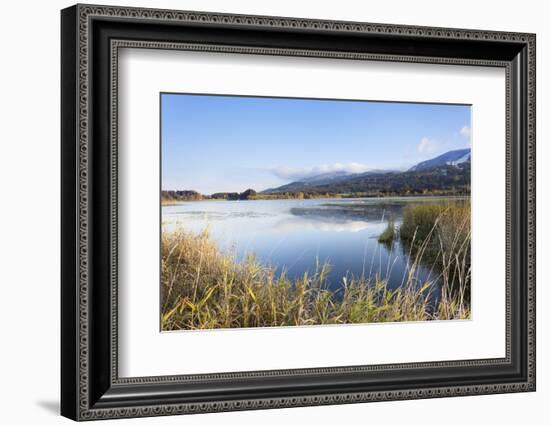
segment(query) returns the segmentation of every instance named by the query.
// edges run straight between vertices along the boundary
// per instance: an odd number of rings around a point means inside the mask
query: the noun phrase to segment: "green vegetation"
[[[443,252],[454,257],[462,246],[469,246],[470,238],[470,199],[461,200],[443,200],[439,203],[419,204],[411,204],[406,206],[403,211],[403,222],[400,228],[400,238],[416,247],[422,246],[426,240],[432,249],[442,248]]]
[[[161,204],[172,204],[179,201],[196,201],[204,199],[204,196],[196,191],[190,190],[184,190],[172,191],[174,190],[167,191],[163,190],[161,193]]]
[[[212,194],[209,196],[203,195],[203,199],[214,199],[237,200],[244,200],[253,199],[256,195],[256,191],[252,189],[248,189],[241,193],[233,192],[227,193],[229,192],[221,192]]]
[[[413,204],[405,207],[403,214],[403,222],[400,228],[400,237],[413,254],[421,251],[425,262],[442,271],[441,277],[444,282],[444,287],[452,291],[462,291],[461,296],[469,302],[470,293],[471,253],[471,212],[469,199],[460,201],[444,202],[432,204]]]
[[[419,196],[432,197],[467,196],[469,193],[465,191],[456,189],[444,190],[424,190],[422,191],[408,190],[400,192],[392,191],[354,192],[344,192],[340,193],[308,191],[265,193],[259,193],[250,189],[242,193],[234,192],[224,192],[214,193],[210,195],[202,194],[192,190],[174,191],[162,191],[161,196],[161,201],[163,205],[167,205],[184,201],[217,200],[225,200],[229,201],[244,200],[252,200],[311,199],[327,198],[335,199],[358,198],[410,197],[414,199]]]
[[[469,232],[461,232],[460,219],[464,219],[465,210],[459,212],[444,209],[434,220],[432,227],[421,242],[416,240],[416,234],[424,231],[414,230],[410,245],[409,267],[402,286],[394,290],[389,289],[387,279],[379,276],[371,278],[342,277],[342,290],[334,293],[327,288],[326,277],[330,269],[329,264],[319,265],[314,275],[305,274],[298,279],[292,280],[283,273],[277,276],[275,269],[259,264],[252,255],[242,262],[235,261],[234,257],[222,254],[206,232],[194,235],[182,231],[162,233],[161,330],[259,327],[406,321],[465,319],[470,318],[470,306],[466,294],[470,284],[469,257]],[[441,242],[438,259],[444,259],[436,275],[443,287],[437,310],[431,304],[432,282],[419,282],[417,272],[420,265],[425,263],[423,257],[437,241]],[[423,214],[414,211],[408,215],[407,226],[424,224]]]
[[[241,193],[235,192],[221,192],[208,195],[201,194],[193,190],[180,190],[176,191],[170,190],[166,191],[166,190],[161,191],[161,203],[166,205],[181,201],[188,201],[211,200],[209,199],[218,200],[241,200],[256,199],[257,195],[256,191],[252,189],[248,189]]]
[[[292,193],[288,192],[272,193],[273,194],[258,193],[252,189],[248,189],[242,193],[234,192],[220,192],[209,195],[201,194],[196,191],[191,190],[165,191],[161,191],[161,200],[162,204],[167,205],[177,202],[186,201],[213,200],[226,200],[230,201],[243,200],[267,200],[290,199],[332,198],[342,198],[358,196],[366,196],[366,194],[344,194],[322,193],[308,193],[298,192]]]
[[[378,238],[378,242],[386,244],[390,244],[393,242],[395,235],[395,223],[394,219],[391,217],[389,218],[387,226],[383,232]]]

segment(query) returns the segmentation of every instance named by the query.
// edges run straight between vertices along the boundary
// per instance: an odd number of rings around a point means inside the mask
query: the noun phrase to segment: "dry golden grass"
[[[221,253],[206,231],[196,236],[182,231],[162,233],[161,330],[176,330],[338,324],[407,321],[467,319],[471,316],[468,292],[470,281],[470,253],[469,208],[460,211],[440,210],[434,217],[431,228],[421,239],[416,239],[420,226],[413,231],[410,242],[409,265],[401,287],[393,290],[389,288],[387,279],[379,276],[368,279],[343,277],[341,291],[337,294],[327,288],[326,279],[329,265],[318,265],[316,274],[306,274],[293,281],[283,274],[276,275],[274,269],[262,265],[251,256],[241,262],[236,262],[234,257]],[[423,258],[437,243],[440,247],[437,257],[437,275],[442,287],[437,310],[432,307],[432,282],[419,282],[417,273]],[[412,224],[403,222],[405,227]]]

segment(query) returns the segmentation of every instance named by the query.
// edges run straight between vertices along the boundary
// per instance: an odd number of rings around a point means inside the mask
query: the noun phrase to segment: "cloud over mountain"
[[[437,152],[442,149],[441,148],[440,143],[432,139],[425,137],[423,137],[417,146],[417,149],[420,154],[425,155],[431,155]]]
[[[470,138],[471,130],[469,126],[463,126],[460,131],[460,135],[464,137],[469,139]]]
[[[298,180],[329,173],[339,172],[352,174],[357,173],[363,173],[369,171],[371,168],[364,164],[353,162],[354,163],[342,164],[343,163],[326,164],[312,167],[298,168],[293,168],[285,166],[275,166],[270,168],[269,171],[279,178],[287,180]]]

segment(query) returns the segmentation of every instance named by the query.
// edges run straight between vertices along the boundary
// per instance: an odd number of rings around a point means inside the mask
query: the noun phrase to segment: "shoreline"
[[[424,194],[420,195],[399,195],[377,196],[351,196],[339,194],[341,195],[329,196],[300,198],[290,197],[271,197],[267,198],[259,197],[254,197],[243,200],[236,200],[220,198],[185,199],[175,200],[161,200],[161,206],[168,206],[191,202],[213,202],[217,201],[230,202],[263,201],[275,201],[286,200],[290,201],[294,200],[298,201],[311,200],[393,200],[415,200],[454,199],[458,200],[463,199],[470,199],[472,194],[454,194],[448,195],[440,194],[428,195]]]

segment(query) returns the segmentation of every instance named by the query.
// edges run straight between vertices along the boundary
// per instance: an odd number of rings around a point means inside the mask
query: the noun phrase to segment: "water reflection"
[[[274,225],[274,229],[283,232],[298,232],[301,230],[314,230],[324,232],[357,232],[373,228],[380,229],[382,223],[374,223],[358,220],[348,220],[344,218],[318,218],[288,217],[281,220]]]
[[[291,278],[301,277],[305,272],[314,273],[320,264],[329,264],[328,285],[334,292],[342,287],[344,277],[387,278],[390,288],[396,288],[403,284],[410,269],[410,260],[399,239],[388,245],[379,243],[377,238],[383,231],[390,216],[398,226],[402,219],[402,210],[409,200],[397,199],[347,199],[224,201],[204,201],[186,202],[162,207],[163,228],[168,231],[181,228],[194,233],[199,233],[206,229],[222,250],[240,260],[253,253],[259,262],[276,268],[278,273],[284,272]],[[436,274],[424,266],[418,266],[415,272],[419,285],[428,280],[436,281]]]

